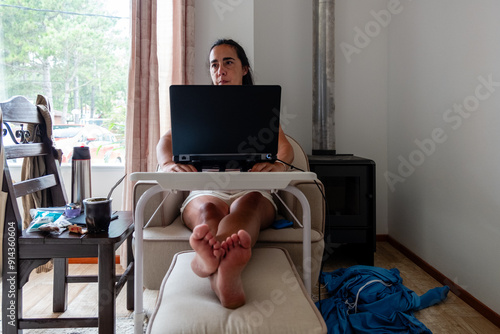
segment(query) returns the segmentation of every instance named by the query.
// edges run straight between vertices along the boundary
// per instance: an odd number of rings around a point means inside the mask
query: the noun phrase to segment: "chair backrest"
[[[287,138],[292,146],[294,153],[294,159],[292,163],[292,165],[305,171],[310,171],[309,163],[307,154],[305,152],[301,146],[296,140],[291,137],[287,135]]]
[[[16,96],[0,104],[1,111],[3,116],[2,131],[4,146],[4,165],[2,190],[8,194],[5,209],[5,222],[17,222],[19,232],[23,229],[22,219],[16,199],[26,195],[38,195],[44,198],[44,203],[48,206],[63,206],[67,204],[67,199],[58,159],[58,152],[53,146],[52,140],[48,135],[45,118],[50,116],[47,109],[44,116],[37,106],[28,101],[25,97]],[[13,182],[9,168],[9,160],[24,159],[23,167],[26,180]],[[9,145],[5,140],[6,136],[10,136],[13,143]],[[23,124],[22,130],[12,130],[13,126],[19,126]],[[44,97],[39,95],[37,101],[47,101]],[[20,144],[14,136],[16,131],[20,138]],[[28,128],[30,133],[25,133]]]

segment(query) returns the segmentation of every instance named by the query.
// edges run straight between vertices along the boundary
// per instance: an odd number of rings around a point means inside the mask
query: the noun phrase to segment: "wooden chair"
[[[47,133],[46,119],[39,110],[43,111],[47,100],[39,94],[36,106],[23,97],[17,96],[0,104],[3,117],[2,127],[9,135],[14,133],[6,123],[25,124],[20,133],[22,142],[4,146],[4,164],[2,191],[7,194],[3,232],[2,272],[2,333],[16,333],[20,330],[30,328],[89,327],[101,326],[97,318],[76,318],[26,319],[22,318],[22,288],[27,283],[31,271],[41,265],[45,264],[53,258],[54,265],[53,312],[65,312],[67,304],[67,283],[90,282],[98,282],[97,276],[67,276],[68,260],[63,256],[68,256],[68,247],[73,247],[70,239],[89,240],[85,237],[64,235],[51,237],[40,233],[29,233],[23,230],[23,220],[18,205],[18,197],[35,194],[44,198],[42,207],[64,207],[68,202],[58,160],[58,153]],[[39,176],[18,182],[13,182],[9,168],[9,160],[31,158],[32,165],[40,170]],[[118,245],[126,238],[131,237],[133,226],[127,234],[110,246]],[[120,279],[120,284],[115,289],[117,296],[127,279]],[[71,255],[73,257],[89,257],[82,250],[81,254]],[[117,280],[114,271],[109,273],[110,279]],[[114,268],[114,263],[106,263],[107,268]],[[25,134],[27,124],[32,133]],[[133,309],[133,297],[128,308]],[[98,267],[101,271],[101,260]],[[98,236],[93,239],[103,239]]]
[[[63,206],[68,203],[57,157],[57,152],[53,146],[52,141],[47,135],[46,123],[42,115],[38,112],[37,107],[22,96],[17,96],[0,104],[4,122],[2,126],[8,136],[13,135],[14,131],[5,123],[14,124],[23,124],[23,128],[19,134],[19,144],[4,146],[4,154],[3,191],[7,193],[7,199],[5,205],[5,214],[3,240],[3,277],[2,310],[9,309],[9,304],[16,304],[18,311],[16,317],[19,322],[22,318],[22,287],[26,284],[33,269],[48,262],[51,258],[29,259],[22,259],[23,243],[23,220],[18,205],[18,198],[38,192],[44,191],[47,200],[46,204],[52,206]],[[14,183],[11,177],[8,160],[26,158],[36,159],[38,163],[43,163],[46,171],[44,175],[23,181]],[[53,308],[54,312],[63,311],[66,307],[64,297],[61,302],[61,295],[66,292],[60,290],[61,284],[54,284],[54,301]],[[4,314],[2,324],[4,333],[13,314],[7,313],[7,320]],[[54,273],[60,273],[62,262],[54,261]],[[35,133],[31,134],[25,132],[30,123]],[[35,139],[29,143],[29,136]],[[5,284],[5,277],[9,283]],[[61,288],[65,288],[64,283]]]

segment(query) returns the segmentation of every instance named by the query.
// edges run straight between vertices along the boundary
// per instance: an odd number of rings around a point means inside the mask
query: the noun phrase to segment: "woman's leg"
[[[257,192],[252,192],[240,198],[233,203],[230,208],[230,213],[223,218],[220,222],[216,238],[221,241],[224,254],[221,259],[218,269],[210,278],[212,288],[218,297],[224,307],[235,309],[241,306],[245,303],[245,294],[243,288],[241,277],[242,272],[251,257],[251,249],[256,242],[261,229],[269,227],[274,220],[275,214],[275,209],[269,200]]]
[[[196,253],[191,266],[197,275],[203,277],[210,277],[212,288],[225,308],[236,308],[245,304],[245,296],[240,275],[251,257],[251,249],[257,240],[260,230],[269,227],[275,219],[275,209],[273,204],[259,192],[251,192],[234,201],[229,208],[225,202],[218,198],[210,196],[201,196],[192,200],[184,209],[183,218],[186,225],[194,231],[189,241]]]
[[[232,235],[241,230],[245,230],[251,237],[251,246],[253,247],[257,241],[260,230],[270,227],[273,222],[276,214],[274,205],[266,198],[258,192],[251,192],[239,198],[232,203],[229,210],[229,214],[224,216],[219,223],[216,238],[222,242]]]
[[[200,196],[190,201],[186,206],[183,212],[183,219],[187,227],[191,229],[193,232],[190,238],[190,245],[195,250],[196,254],[191,264],[193,270],[199,277],[207,277],[214,273],[218,268],[223,250],[222,251],[220,241],[215,238],[218,230],[218,226],[223,217],[229,213],[229,206],[225,202],[218,198],[211,196]]]
[[[187,227],[193,230],[197,226],[203,224],[208,225],[211,233],[215,236],[218,230],[218,226],[223,217],[229,214],[229,206],[226,202],[219,198],[214,196],[200,196],[191,200],[186,206],[182,214],[183,220]]]

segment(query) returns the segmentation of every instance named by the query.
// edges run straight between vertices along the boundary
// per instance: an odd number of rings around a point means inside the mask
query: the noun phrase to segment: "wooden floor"
[[[55,314],[51,313],[52,305],[52,273],[37,274],[33,272],[24,290],[24,316],[29,317],[58,317],[97,316],[97,284],[69,284],[69,303],[68,310],[62,314]],[[457,334],[468,333],[487,334],[500,333],[500,329],[462,301],[457,296],[450,292],[446,301],[442,304],[425,309],[415,314],[433,333],[439,334],[444,333]],[[420,295],[430,289],[441,285],[412,262],[386,242],[378,242],[375,258],[375,266],[389,269],[394,267],[399,269],[405,285]],[[330,271],[342,267],[346,267],[356,264],[346,251],[341,248],[328,259],[323,270]],[[97,273],[97,264],[70,264],[70,274],[77,274],[88,275]],[[131,312],[126,309],[126,294],[124,288],[118,297],[116,313],[118,317],[131,317]],[[147,314],[152,314],[158,291],[146,290],[144,294],[144,306]],[[118,271],[122,270],[118,264]]]
[[[468,333],[487,334],[500,333],[500,329],[493,324],[450,291],[447,298],[444,303],[416,312],[415,316],[427,326],[433,333],[440,334],[444,333],[448,334],[463,334]],[[375,254],[375,266],[388,269],[396,268],[400,271],[404,285],[418,294],[422,295],[430,289],[435,287],[442,286],[439,282],[435,280],[387,242],[377,242],[377,251]],[[349,254],[349,248],[345,249],[340,248],[324,263],[324,271],[332,271],[337,268],[346,267],[357,264],[353,258]]]

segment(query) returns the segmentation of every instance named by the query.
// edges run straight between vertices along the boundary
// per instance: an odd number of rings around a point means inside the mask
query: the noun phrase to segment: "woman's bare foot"
[[[190,244],[196,253],[195,258],[191,261],[191,266],[194,273],[201,277],[207,277],[216,272],[220,262],[221,257],[224,251],[221,247],[221,243],[217,240],[215,238],[210,231],[208,225],[203,224],[195,227],[190,238]]]
[[[247,231],[241,230],[234,234],[222,242],[221,246],[224,250],[224,254],[222,258],[217,271],[210,277],[212,288],[215,292],[224,307],[228,308],[235,309],[245,304],[245,294],[243,288],[241,277],[242,272],[251,257],[251,238]]]

